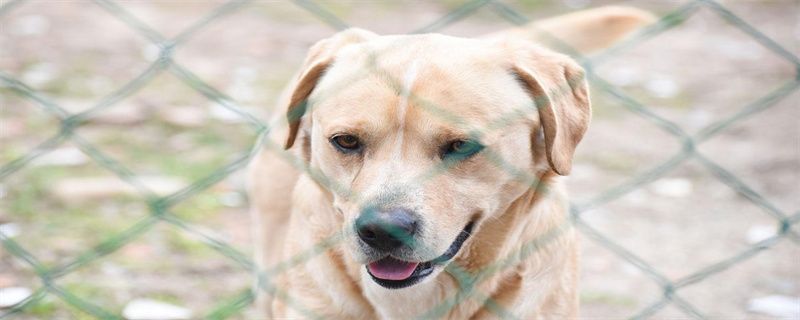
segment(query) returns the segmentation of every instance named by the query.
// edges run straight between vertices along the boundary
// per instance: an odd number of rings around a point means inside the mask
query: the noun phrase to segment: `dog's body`
[[[647,13],[627,8],[606,8],[582,12],[473,40],[436,35],[380,36],[361,30],[348,30],[314,45],[298,77],[289,86],[281,105],[289,108],[289,130],[273,128],[251,167],[250,190],[259,245],[257,260],[267,272],[266,312],[277,318],[407,319],[421,316],[460,319],[510,315],[523,319],[577,317],[578,249],[574,231],[569,225],[567,201],[558,179],[569,172],[572,154],[588,124],[590,113],[587,88],[581,68],[569,58],[530,43],[549,33],[584,52],[604,47],[652,19]],[[402,226],[403,238],[388,227]],[[287,152],[278,148],[286,140]]]

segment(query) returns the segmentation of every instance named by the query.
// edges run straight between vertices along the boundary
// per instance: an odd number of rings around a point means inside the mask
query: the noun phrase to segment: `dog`
[[[561,319],[578,317],[578,242],[569,220],[567,197],[558,178],[569,174],[573,155],[592,118],[589,93],[583,69],[573,59],[540,44],[554,38],[583,53],[608,47],[654,19],[648,12],[626,7],[604,7],[569,14],[472,39],[433,34],[381,36],[362,29],[348,29],[315,44],[281,99],[280,110],[249,168],[249,189],[257,244],[256,260],[264,272],[259,290],[267,291],[260,300],[267,318],[380,319],[437,318],[463,319],[513,316],[522,319]]]

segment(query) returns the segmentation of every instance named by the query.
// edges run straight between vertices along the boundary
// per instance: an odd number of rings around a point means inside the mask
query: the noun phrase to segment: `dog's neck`
[[[483,308],[486,300],[490,298],[494,300],[512,299],[518,288],[508,287],[520,284],[520,274],[538,274],[562,270],[563,261],[558,261],[563,255],[549,253],[548,244],[555,241],[572,241],[573,237],[563,234],[571,232],[564,196],[556,176],[549,172],[539,175],[539,185],[527,191],[500,212],[490,221],[485,221],[446,270],[432,279],[408,288],[396,290],[385,289],[372,282],[365,273],[357,271],[363,266],[351,266],[353,280],[359,284],[365,297],[373,307],[376,314],[385,319],[406,319],[420,316],[419,310],[429,310],[423,317],[440,318],[444,316],[451,318],[469,318],[482,312],[489,312]],[[525,303],[539,303],[548,297],[524,297]],[[456,279],[459,274],[470,283],[464,290]],[[535,284],[542,288],[541,293],[549,292],[550,283]],[[458,299],[464,292],[465,300]]]

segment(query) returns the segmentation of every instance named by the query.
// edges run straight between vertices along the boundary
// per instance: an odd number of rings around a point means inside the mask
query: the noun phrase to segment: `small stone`
[[[98,112],[92,116],[89,120],[92,123],[116,125],[132,125],[144,122],[147,118],[147,114],[141,105],[133,103],[129,103],[127,104],[116,104]]]
[[[723,38],[718,40],[715,46],[720,51],[727,57],[740,60],[754,60],[760,57],[760,49],[757,44],[753,43],[745,42],[730,38]]]
[[[246,119],[237,113],[221,105],[216,103],[212,103],[209,107],[209,113],[213,118],[229,123],[241,123],[246,121]]]
[[[22,81],[28,85],[32,86],[37,87],[43,86],[57,77],[58,70],[56,66],[50,63],[40,63],[32,66],[25,70],[22,76]]]
[[[105,77],[99,76],[93,76],[85,82],[86,86],[93,94],[97,95],[101,95],[114,89],[113,83],[111,79]]]
[[[256,80],[258,76],[258,72],[254,68],[248,67],[238,67],[234,69],[234,82],[251,83]]]
[[[661,76],[652,79],[648,81],[645,86],[648,91],[653,95],[659,98],[670,98],[676,96],[680,92],[680,88],[676,82],[670,78]]]
[[[185,187],[188,183],[182,179],[177,178],[173,177],[159,176],[141,176],[139,178],[142,183],[151,190],[156,193],[161,195],[165,195],[173,193],[178,191]]]
[[[638,69],[630,67],[624,67],[615,69],[607,76],[607,80],[613,84],[619,86],[629,86],[638,83],[642,81],[641,77],[641,73]]]
[[[629,263],[623,263],[622,266],[621,270],[627,275],[632,276],[637,276],[642,274],[642,270]]]
[[[755,225],[748,229],[746,237],[749,244],[755,244],[762,241],[767,239],[776,235],[775,231],[775,226],[763,225]]]
[[[705,127],[711,123],[715,119],[715,115],[707,110],[697,109],[690,112],[688,116],[687,123],[687,127],[698,130]]]
[[[582,219],[593,225],[604,225],[610,221],[610,212],[603,208],[593,208],[583,212],[581,215]]]
[[[767,315],[789,319],[800,319],[800,297],[792,297],[780,295],[773,295],[759,298],[751,299],[748,304],[747,310],[751,312],[759,313]]]
[[[238,101],[251,101],[255,99],[255,94],[256,90],[251,86],[245,83],[239,81],[235,81],[232,85],[228,87],[227,92],[229,96]]]
[[[49,30],[50,26],[50,21],[46,16],[42,15],[28,15],[17,19],[13,24],[12,29],[15,34],[25,36],[29,36],[40,35],[44,34]]]
[[[656,194],[662,196],[677,198],[685,197],[691,194],[693,190],[693,186],[691,181],[687,179],[681,178],[665,178],[655,181],[651,186],[651,190]]]
[[[600,171],[595,165],[587,164],[580,164],[576,163],[573,167],[573,172],[578,176],[582,177],[586,179],[591,179],[599,175]]]
[[[21,231],[19,224],[15,223],[7,223],[3,224],[0,224],[0,231],[4,236],[9,238],[13,238],[19,235]]]
[[[96,101],[91,100],[87,99],[73,98],[64,98],[59,101],[62,108],[71,113],[78,113],[83,112],[95,106]]]
[[[124,278],[126,273],[126,269],[114,263],[109,262],[105,262],[100,265],[100,269],[103,274],[106,275],[113,276],[119,278]]]
[[[191,310],[170,304],[150,299],[135,299],[126,305],[122,312],[123,317],[130,320],[169,320],[188,319],[192,318],[192,314]]]
[[[33,165],[42,166],[76,166],[84,164],[88,162],[89,158],[77,148],[73,147],[67,147],[65,148],[61,148],[55,149],[35,159],[32,163]]]
[[[646,203],[652,199],[652,195],[647,194],[647,192],[637,189],[630,192],[621,199],[629,204],[634,205],[642,205]]]
[[[237,192],[228,192],[219,196],[218,199],[221,204],[227,207],[242,207],[245,203],[245,198],[241,193]]]
[[[144,46],[141,51],[141,55],[148,61],[156,61],[160,56],[161,50],[157,45],[153,44],[149,44],[149,45]]]
[[[175,126],[186,127],[200,127],[206,124],[207,120],[207,115],[205,111],[198,108],[188,107],[172,107],[161,110],[159,114],[164,121]]]
[[[7,288],[0,288],[0,309],[5,308],[9,308],[23,301],[30,296],[31,296],[32,292],[30,289],[22,287],[9,287]]]
[[[102,199],[122,195],[134,195],[138,194],[138,190],[126,182],[116,177],[81,177],[77,178],[69,178],[61,180],[52,184],[49,191],[62,201],[79,201],[95,199]],[[150,176],[138,177],[141,183],[157,194],[162,195],[173,193],[183,188],[186,184],[183,180],[170,177]]]
[[[66,178],[54,183],[50,187],[50,192],[63,201],[77,201],[98,199],[107,198],[115,195],[131,193],[134,189],[118,178],[110,177],[82,177],[78,178]]]

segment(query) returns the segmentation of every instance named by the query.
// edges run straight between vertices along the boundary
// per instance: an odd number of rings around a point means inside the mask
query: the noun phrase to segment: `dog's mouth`
[[[413,262],[400,260],[390,256],[381,259],[370,263],[366,265],[367,271],[376,283],[386,288],[393,289],[404,288],[415,284],[431,274],[437,265],[441,265],[453,258],[458,252],[470,235],[474,224],[474,220],[466,225],[444,253],[438,257],[432,260],[424,262]]]

